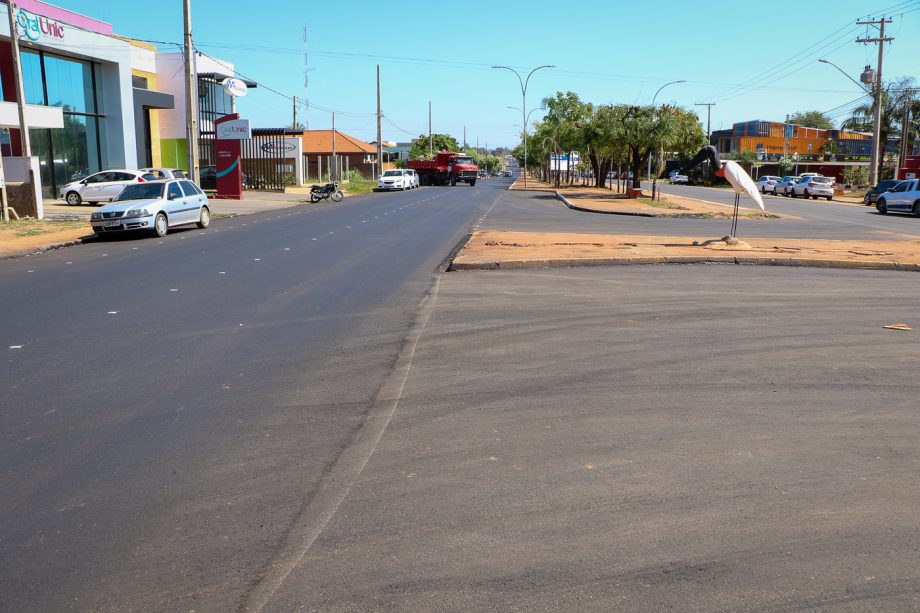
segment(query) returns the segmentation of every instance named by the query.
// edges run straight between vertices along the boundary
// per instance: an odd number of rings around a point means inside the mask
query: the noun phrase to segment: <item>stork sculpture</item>
[[[731,184],[735,192],[734,207],[730,236],[735,238],[739,213],[740,195],[745,193],[755,201],[761,209],[766,210],[756,185],[747,172],[738,164],[732,160],[721,161],[717,151],[714,146],[704,146],[680,173],[684,174],[704,161],[709,160],[715,172],[716,176],[723,177]]]

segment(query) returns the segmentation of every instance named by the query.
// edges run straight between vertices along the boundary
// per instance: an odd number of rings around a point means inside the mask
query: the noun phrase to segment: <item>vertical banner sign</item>
[[[215,161],[217,198],[240,200],[242,196],[242,173],[240,165],[241,152],[240,141],[251,137],[248,120],[240,120],[239,114],[235,113],[218,118],[215,122],[216,137],[215,142],[216,163]]]

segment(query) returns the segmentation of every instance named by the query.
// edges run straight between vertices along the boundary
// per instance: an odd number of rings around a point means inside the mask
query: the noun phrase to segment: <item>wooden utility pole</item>
[[[297,105],[297,99],[296,94],[293,98],[293,117],[292,126],[291,126],[294,130],[298,129]]]
[[[432,104],[429,100],[429,129],[428,133],[429,139],[429,158],[433,160],[433,152],[432,129]]]
[[[16,17],[16,4],[10,0],[8,7],[8,11],[11,39],[11,46],[15,86],[16,88],[18,115],[21,146],[23,157],[31,157],[31,149],[29,133],[25,118],[25,98],[22,74]]]
[[[382,155],[382,122],[381,99],[380,72],[380,67],[378,63],[377,68],[377,177],[382,175],[383,156]]]
[[[339,166],[337,158],[336,145],[335,111],[332,111],[332,147],[333,169],[330,175],[331,182],[339,179]]]
[[[717,103],[697,103],[696,106],[707,106],[707,145],[711,144],[710,143],[711,133],[711,107]]]
[[[185,73],[187,137],[188,153],[187,161],[188,165],[188,177],[196,183],[199,179],[199,153],[198,102],[194,72],[194,47],[192,37],[192,30],[190,0],[184,0],[184,48],[185,62],[184,69]]]
[[[891,18],[885,19],[883,16],[880,20],[858,21],[856,25],[870,25],[877,26],[879,30],[879,36],[875,38],[860,38],[855,41],[859,43],[878,43],[877,73],[874,88],[874,106],[873,141],[871,153],[870,184],[874,186],[879,182],[879,162],[884,153],[885,144],[881,143],[881,127],[882,111],[881,107],[883,50],[884,43],[893,41],[892,37],[885,38],[885,23],[891,23]]]

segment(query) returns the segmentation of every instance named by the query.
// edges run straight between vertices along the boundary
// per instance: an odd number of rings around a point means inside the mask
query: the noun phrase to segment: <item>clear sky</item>
[[[234,63],[239,73],[287,96],[309,97],[310,104],[336,111],[336,128],[366,140],[376,140],[376,64],[381,67],[384,140],[404,141],[427,131],[429,100],[433,108],[433,131],[450,133],[461,141],[465,126],[469,145],[513,146],[519,141],[521,114],[507,106],[521,107],[521,87],[512,72],[491,69],[492,64],[512,66],[524,75],[537,65],[556,65],[533,74],[527,90],[527,111],[555,92],[571,90],[592,103],[649,103],[661,84],[683,79],[661,91],[656,100],[691,107],[696,103],[712,101],[712,130],[748,119],[782,120],[786,114],[804,110],[827,111],[839,123],[863,92],[836,69],[816,60],[826,57],[857,80],[865,64],[876,65],[877,45],[856,44],[857,37],[876,37],[878,31],[855,22],[866,17],[892,16],[885,33],[896,40],[886,47],[883,70],[886,79],[920,74],[920,0],[809,0],[782,10],[775,4],[742,0],[695,2],[672,0],[641,2],[569,0],[488,3],[416,2],[395,4],[362,0],[327,2],[192,0],[194,38],[202,52]],[[112,23],[117,34],[141,39],[179,43],[182,39],[182,0],[160,0],[139,11],[138,2],[119,0],[58,0],[51,3]],[[238,110],[257,127],[278,127],[292,122],[291,101],[262,87],[239,102]],[[312,107],[306,115],[311,129],[331,128],[331,114]],[[304,26],[307,30],[309,88],[304,87]],[[697,107],[705,127],[707,109]],[[543,116],[536,110],[530,121]]]

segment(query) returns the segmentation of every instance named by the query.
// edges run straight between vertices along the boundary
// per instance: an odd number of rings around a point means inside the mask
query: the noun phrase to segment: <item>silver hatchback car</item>
[[[112,233],[136,230],[149,231],[160,237],[165,236],[170,228],[185,225],[195,224],[200,228],[207,228],[210,222],[210,214],[208,198],[200,188],[189,180],[175,180],[151,181],[127,186],[117,197],[114,202],[100,208],[92,213],[90,221],[94,232],[101,236]]]

